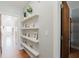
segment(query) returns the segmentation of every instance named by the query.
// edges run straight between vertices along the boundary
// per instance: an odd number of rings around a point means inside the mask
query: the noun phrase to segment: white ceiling
[[[23,11],[24,9],[23,8],[30,2],[28,1],[0,1],[0,14],[2,14],[14,16],[21,16],[19,17],[23,16]]]
[[[24,6],[28,3],[30,2],[28,1],[0,1],[0,5],[4,6],[8,6],[6,5],[11,6],[9,5],[14,6]]]
[[[69,6],[72,10],[73,9],[79,8],[79,1],[68,1]]]

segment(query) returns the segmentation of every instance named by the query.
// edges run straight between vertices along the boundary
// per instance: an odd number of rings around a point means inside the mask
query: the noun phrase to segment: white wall
[[[60,13],[59,2],[54,1],[56,2],[49,1],[51,2],[48,1],[46,2],[32,2],[30,3],[34,9],[33,11],[34,13],[38,13],[39,15],[39,20],[38,21],[40,22],[38,22],[40,30],[39,29],[40,37],[40,57],[60,57],[60,15],[59,17]],[[22,8],[19,7],[15,5],[14,6],[12,5],[0,5],[0,13],[9,15],[13,16],[17,16],[22,17],[23,14],[21,13],[23,12]],[[19,26],[18,24],[17,26]]]
[[[12,16],[17,16],[22,17],[23,15],[23,7],[29,2],[25,1],[27,2],[23,1],[0,1],[0,13],[5,14]]]
[[[18,7],[9,5],[0,5],[0,13],[3,14],[9,15],[12,16],[19,16],[24,15],[22,13],[22,9]]]
[[[20,6],[20,4],[18,5],[17,6],[16,2],[0,2],[0,14],[5,15],[14,16],[12,17],[17,17],[17,20],[15,25],[16,27],[20,27],[20,23],[19,23],[21,18],[23,18],[23,6]],[[20,46],[18,42],[19,40],[19,30],[18,28],[18,32],[14,33],[18,35],[16,37],[17,41],[16,39],[17,43],[17,47],[19,50]],[[4,20],[3,22],[5,22]],[[18,3],[18,2],[17,1],[17,3]],[[14,19],[13,18],[13,20],[14,20]],[[8,23],[8,22],[7,21],[7,23]],[[6,26],[6,23],[5,24]],[[11,24],[12,24],[12,23],[11,22]],[[9,25],[10,25],[10,24],[9,23]],[[16,29],[16,31],[17,31],[17,30]]]
[[[56,58],[60,57],[60,42],[61,44],[60,40],[61,30],[61,13],[60,6],[61,2],[54,2],[53,5],[53,9],[54,7],[53,12],[53,57],[58,57]]]
[[[39,29],[40,36],[39,34],[40,42],[40,47],[39,45],[40,53],[40,57],[49,57],[47,58],[56,57],[60,57],[60,6],[59,8],[60,4],[60,3],[56,1],[55,2],[49,1],[51,2],[47,1],[48,2],[43,1],[45,2],[33,2],[29,3],[31,4],[33,8],[33,12],[36,13],[40,14],[39,15],[39,19],[38,22],[40,30]]]

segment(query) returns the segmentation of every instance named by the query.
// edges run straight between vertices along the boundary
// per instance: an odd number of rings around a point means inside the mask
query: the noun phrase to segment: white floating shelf
[[[35,39],[36,38],[32,38],[22,35],[20,36],[22,37],[35,43],[38,43],[40,41]]]
[[[22,45],[34,55],[37,56],[40,54],[35,50],[25,44],[26,43],[21,42]]]
[[[34,14],[26,17],[23,18],[25,19],[21,21],[23,22],[30,19],[32,20],[32,18],[37,17],[38,17],[38,14]]]
[[[24,49],[28,54],[31,58],[38,57],[33,55],[27,50],[27,49]],[[23,47],[25,48],[24,45]]]
[[[38,30],[40,28],[22,28],[20,29],[32,30]]]

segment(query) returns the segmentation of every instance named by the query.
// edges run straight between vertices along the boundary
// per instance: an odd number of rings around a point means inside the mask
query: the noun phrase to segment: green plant
[[[32,8],[29,4],[27,7],[27,12],[32,13]]]

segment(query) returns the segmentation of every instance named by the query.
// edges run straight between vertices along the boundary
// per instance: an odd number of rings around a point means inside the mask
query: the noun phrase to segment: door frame
[[[70,46],[69,45],[70,45],[70,41],[69,40],[70,40],[70,15],[69,15],[69,7],[66,1],[62,1],[62,3],[61,3],[61,39],[60,39],[60,43],[62,44],[60,45],[60,56],[61,58],[68,58],[70,53]],[[62,26],[63,22],[66,20],[66,22],[68,22],[69,25],[67,25],[68,27],[67,28],[68,28],[68,32],[67,33],[62,30],[65,30],[63,29],[64,27]],[[69,33],[68,35],[69,35],[68,37],[68,39],[65,40],[65,39],[63,40],[63,36],[62,35],[64,35],[65,38],[65,33],[67,34],[67,33]],[[66,12],[68,12],[68,14],[65,13],[65,14],[62,13],[62,11],[65,12],[65,9],[62,10],[63,7],[67,6]],[[67,46],[65,46],[66,44],[63,45],[63,43],[62,42],[67,43],[68,42],[68,45]],[[67,48],[68,52],[66,52],[66,50],[62,49],[66,47]],[[66,15],[65,17],[67,18],[64,18],[62,17],[62,14],[64,15]],[[63,19],[65,20],[63,21]],[[63,47],[64,45],[65,47]],[[64,53],[63,50],[64,50]],[[64,54],[65,51],[65,54]],[[68,19],[68,21],[67,20]],[[67,47],[67,46],[69,46]],[[63,11],[64,10],[64,11]],[[68,16],[67,15],[68,15]],[[68,18],[67,17],[68,17]],[[68,18],[69,18],[69,19]],[[66,24],[66,23],[65,23]],[[63,32],[62,31],[63,31]],[[63,34],[64,33],[64,34]]]

